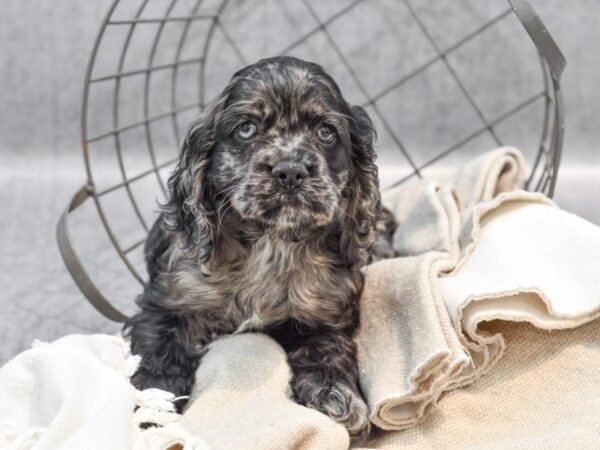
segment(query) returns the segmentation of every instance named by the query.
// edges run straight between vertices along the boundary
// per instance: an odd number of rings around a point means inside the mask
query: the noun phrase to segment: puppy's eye
[[[251,121],[247,121],[240,124],[235,130],[235,134],[238,139],[242,141],[249,141],[257,133],[257,128]]]
[[[328,125],[321,125],[317,130],[317,136],[322,143],[328,144],[332,144],[336,139],[336,134],[335,130],[332,126]]]

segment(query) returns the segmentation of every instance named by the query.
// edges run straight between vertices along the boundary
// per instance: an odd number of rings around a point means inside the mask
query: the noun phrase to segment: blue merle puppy
[[[362,267],[372,258],[375,241],[382,256],[389,256],[391,229],[381,209],[371,121],[362,107],[348,105],[335,81],[318,65],[291,57],[277,57],[261,60],[237,72],[209,112],[192,124],[183,145],[177,166],[168,181],[170,198],[149,235],[145,250],[150,279],[137,301],[141,310],[124,325],[134,353],[142,356],[141,364],[131,380],[137,388],[161,388],[180,396],[191,392],[195,371],[207,346],[221,335],[257,330],[272,336],[285,349],[292,370],[291,391],[296,402],[321,411],[346,426],[351,435],[360,438],[369,431],[368,411],[358,384],[356,348],[351,338],[359,322],[358,300],[363,283]]]

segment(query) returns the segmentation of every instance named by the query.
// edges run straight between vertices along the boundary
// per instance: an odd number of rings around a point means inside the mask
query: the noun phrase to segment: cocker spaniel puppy
[[[124,325],[134,353],[143,357],[132,381],[137,388],[161,388],[179,396],[190,393],[197,367],[207,346],[220,335],[249,331],[263,331],[277,340],[285,350],[293,373],[291,391],[296,402],[317,409],[345,425],[352,436],[363,436],[368,430],[368,411],[359,389],[355,344],[351,339],[359,320],[358,299],[364,279],[360,269],[368,262],[381,211],[373,142],[374,133],[370,119],[362,108],[348,105],[334,80],[318,65],[290,57],[266,58],[237,72],[210,111],[192,125],[185,140],[178,164],[169,180],[170,200],[150,232],[145,249],[150,279],[137,301],[142,310]]]

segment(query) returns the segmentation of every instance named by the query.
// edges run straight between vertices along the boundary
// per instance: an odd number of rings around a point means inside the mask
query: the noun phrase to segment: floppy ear
[[[351,146],[351,166],[346,193],[348,200],[345,222],[342,231],[342,253],[348,263],[362,265],[368,262],[369,251],[375,240],[376,235],[375,231],[381,205],[377,167],[375,163],[376,156],[373,147],[375,133],[372,122],[365,110],[357,105],[350,108],[352,117],[350,124]]]
[[[212,110],[191,124],[183,143],[178,162],[168,181],[168,185],[170,197],[168,203],[163,206],[163,225],[166,230],[180,233],[185,249],[194,253],[204,262],[209,259],[214,249],[216,241],[215,228],[215,210],[206,181],[206,175],[216,140],[215,129],[218,119],[223,111],[227,96],[223,94]]]

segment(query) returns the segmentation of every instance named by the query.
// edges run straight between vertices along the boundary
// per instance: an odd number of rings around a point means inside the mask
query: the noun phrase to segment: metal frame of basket
[[[354,0],[323,22],[307,0],[302,0],[307,12],[316,22],[316,26],[279,53],[286,54],[317,33],[321,32],[367,100],[366,105],[371,106],[398,149],[412,168],[412,172],[393,184],[399,184],[411,177],[421,177],[422,170],[484,133],[489,133],[497,145],[502,144],[493,127],[540,98],[544,98],[544,117],[539,147],[526,187],[553,196],[561,158],[564,128],[564,116],[560,80],[566,61],[553,39],[527,0],[508,0],[509,8],[443,51],[436,44],[430,32],[409,0],[401,0],[435,51],[434,57],[375,95],[370,95],[328,29],[331,23],[341,18],[357,5],[366,0]],[[218,28],[243,66],[246,62],[237,44],[219,19],[226,9],[231,0],[222,0],[212,13],[200,12],[203,0],[196,0],[188,15],[171,15],[178,0],[171,0],[161,17],[143,17],[142,13],[152,0],[143,0],[135,15],[128,19],[115,19],[113,15],[120,0],[114,0],[102,24],[94,45],[86,72],[81,117],[82,146],[88,182],[76,193],[59,222],[57,229],[57,240],[62,257],[72,277],[87,299],[103,314],[111,320],[122,321],[127,317],[109,302],[88,275],[73,247],[68,227],[68,216],[88,198],[92,198],[110,240],[127,268],[140,283],[144,283],[143,276],[136,270],[129,257],[130,252],[143,245],[145,238],[125,248],[120,242],[103,207],[103,196],[116,190],[124,189],[143,228],[148,232],[148,226],[141,214],[130,186],[134,182],[145,177],[156,176],[161,190],[166,193],[165,183],[158,172],[176,160],[157,164],[150,130],[153,123],[159,120],[171,118],[176,142],[182,140],[176,116],[190,110],[201,110],[210,103],[205,97],[205,80],[208,64],[208,53],[214,32]],[[450,54],[507,16],[514,12],[536,46],[539,53],[544,83],[543,91],[519,104],[493,121],[487,121],[476,102],[446,58]],[[453,143],[437,155],[419,166],[415,163],[388,121],[378,108],[377,102],[393,90],[438,61],[442,61],[471,107],[483,123],[482,127],[459,142]],[[122,181],[101,190],[97,190],[90,155],[89,144],[112,138],[117,153]],[[114,82],[112,129],[104,133],[90,136],[88,132],[88,114],[93,105],[90,99],[90,93],[98,83]],[[152,169],[130,176],[124,169],[120,134],[135,128],[146,129],[148,155],[152,163]],[[144,120],[121,124],[118,105],[122,80],[135,75],[144,76]],[[98,49],[107,32],[114,27],[129,27],[120,56],[116,73],[95,77],[94,72]],[[124,61],[135,27],[149,23],[158,24],[146,66],[135,70],[124,70]],[[157,115],[150,115],[148,105],[151,74],[160,71],[171,71],[171,100],[170,111]],[[183,66],[198,65],[200,98],[190,104],[180,105],[176,102],[177,73]],[[154,56],[166,24],[178,21],[184,25],[172,63],[154,64]],[[200,57],[184,60],[181,55],[190,25],[195,21],[210,21]]]

